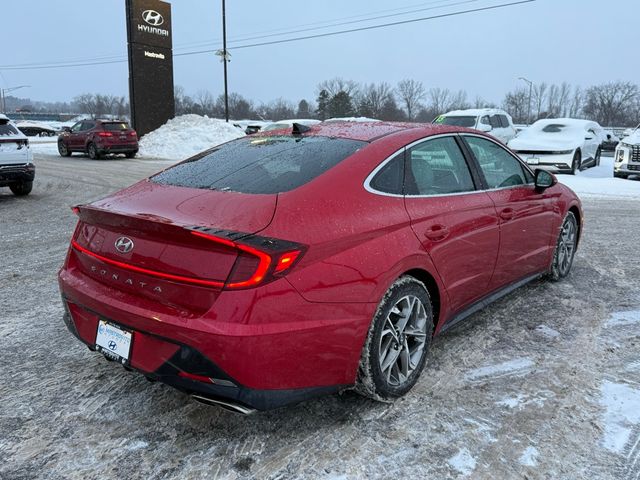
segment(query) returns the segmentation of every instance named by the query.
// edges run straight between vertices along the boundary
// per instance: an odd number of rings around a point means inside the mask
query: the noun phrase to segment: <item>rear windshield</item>
[[[477,117],[471,116],[451,116],[449,117],[443,117],[439,120],[438,124],[446,125],[462,127],[473,127],[476,125],[476,121]]]
[[[314,179],[363,147],[367,143],[360,141],[311,136],[309,137],[276,136],[257,138],[244,138],[222,145],[164,171],[153,177],[152,181],[162,184],[192,188],[231,191],[252,194],[272,194],[292,190]]]
[[[104,130],[109,131],[123,131],[128,129],[128,127],[127,123],[121,122],[117,122],[119,123],[102,123]]]
[[[0,121],[0,136],[12,136],[18,134],[18,130],[12,125],[8,123],[5,121]]]
[[[559,133],[563,131],[566,127],[566,125],[560,124],[549,124],[542,128],[542,131],[546,133]]]

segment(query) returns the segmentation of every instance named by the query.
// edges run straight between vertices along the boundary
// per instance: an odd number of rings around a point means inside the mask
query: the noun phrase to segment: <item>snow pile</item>
[[[613,157],[608,157],[602,156],[601,163],[599,167],[592,167],[578,173],[574,176],[570,175],[558,175],[558,180],[562,183],[568,186],[581,197],[587,196],[640,198],[640,182],[637,176],[627,179],[613,178]]]
[[[214,119],[193,114],[189,114],[173,118],[156,130],[145,135],[140,140],[139,156],[146,158],[158,158],[176,160],[183,160],[210,148],[237,138],[245,136],[242,130],[222,120]]]

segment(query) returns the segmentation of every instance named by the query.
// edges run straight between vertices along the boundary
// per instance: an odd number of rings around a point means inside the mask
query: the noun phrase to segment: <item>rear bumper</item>
[[[58,276],[66,310],[65,321],[69,330],[91,349],[95,349],[95,340],[99,318],[133,331],[133,339],[129,367],[142,373],[149,379],[160,381],[187,393],[215,399],[227,399],[257,410],[267,410],[347,388],[355,383],[361,350],[376,305],[366,304],[324,304],[307,302],[283,279],[256,289],[239,292],[222,292],[211,311],[197,318],[160,308],[151,309],[147,301],[113,289],[76,272],[63,269]],[[183,373],[204,377],[206,381],[196,380]]]
[[[98,150],[101,154],[118,153],[130,153],[137,152],[139,148],[137,144],[133,144],[129,145],[101,145],[97,146]]]
[[[33,181],[35,177],[35,165],[32,163],[23,163],[25,164],[9,165],[4,165],[0,164],[0,187],[8,186],[14,184]]]

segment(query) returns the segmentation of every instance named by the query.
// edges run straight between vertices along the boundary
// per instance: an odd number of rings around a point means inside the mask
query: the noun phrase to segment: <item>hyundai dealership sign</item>
[[[127,27],[128,41],[130,98],[132,122],[139,135],[143,135],[159,127],[175,115],[174,98],[171,19],[171,4],[158,0],[127,0]]]

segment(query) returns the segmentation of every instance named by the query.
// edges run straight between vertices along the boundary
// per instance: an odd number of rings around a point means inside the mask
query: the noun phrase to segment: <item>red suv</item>
[[[345,123],[341,122],[256,134],[214,148],[103,199],[76,208],[79,218],[59,279],[68,329],[90,348],[123,365],[195,396],[198,400],[245,412],[276,407],[318,395],[354,387],[374,399],[391,399],[407,393],[423,370],[432,337],[532,279],[547,275],[555,281],[569,274],[581,231],[583,215],[578,197],[546,170],[532,170],[498,140],[476,131],[457,127],[390,123]]]
[[[78,122],[70,128],[66,129],[58,138],[58,151],[61,156],[68,157],[74,152],[86,153],[91,159],[99,159],[108,154],[125,154],[127,158],[134,158],[138,150],[138,139],[136,131],[130,128],[126,122],[105,120],[84,120]]]

